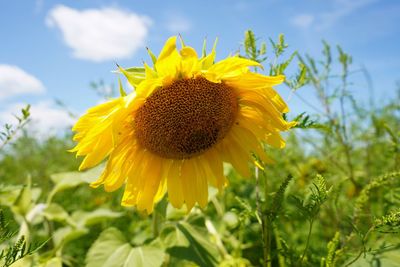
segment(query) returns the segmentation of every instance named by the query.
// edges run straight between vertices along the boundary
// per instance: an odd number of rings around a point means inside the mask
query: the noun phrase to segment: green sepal
[[[145,69],[142,67],[133,67],[125,69],[121,67],[117,64],[117,66],[120,72],[126,77],[128,81],[133,87],[137,87],[145,78]]]
[[[144,63],[145,72],[145,76],[148,78],[154,78],[158,76],[157,72],[146,63]]]
[[[186,46],[181,35],[179,33],[178,37],[179,36],[180,43],[182,47],[182,48]]]
[[[207,55],[206,48],[207,38],[204,38],[202,49],[202,57],[201,58],[207,57],[205,56]]]
[[[216,54],[216,47],[218,40],[218,38],[216,38],[214,43],[213,46],[212,50],[210,54],[203,58],[202,59],[202,66],[204,69],[208,69],[211,65],[213,65],[215,60]]]
[[[127,95],[123,88],[122,83],[120,78],[118,76],[119,91],[121,96],[123,97]]]
[[[157,61],[157,58],[151,50],[147,47],[146,48],[148,53],[151,58],[151,59],[154,66]]]

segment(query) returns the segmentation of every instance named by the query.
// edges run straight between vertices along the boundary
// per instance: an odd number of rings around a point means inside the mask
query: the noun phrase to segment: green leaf
[[[16,261],[13,264],[9,265],[10,266],[8,267],[21,267],[34,266],[34,257],[32,256],[26,256]],[[0,263],[2,263],[1,261]],[[4,265],[7,266],[8,265]]]
[[[108,219],[114,219],[122,216],[124,214],[120,212],[115,212],[111,210],[104,208],[100,208],[90,212],[78,211],[77,211],[72,214],[72,219],[81,227],[93,225]]]
[[[163,244],[167,247],[175,247],[173,246],[187,247],[190,245],[188,240],[182,232],[177,228],[175,224],[170,224],[165,226],[162,230],[160,234],[160,240],[161,238]]]
[[[82,184],[87,183],[94,182],[101,173],[103,169],[103,165],[101,165],[84,172],[69,172],[54,174],[50,176],[51,180],[56,184],[48,196],[47,203],[50,203],[55,194],[64,190],[75,187]]]
[[[192,226],[186,222],[181,222],[176,225],[178,230],[182,232],[182,233],[189,242],[189,246],[187,247],[178,246],[172,247],[167,250],[170,255],[174,257],[179,259],[192,261],[200,266],[218,266],[219,259],[219,255],[218,248],[205,237],[197,228]]]
[[[62,259],[59,257],[56,257],[52,258],[44,263],[40,264],[39,267],[62,267]]]
[[[23,119],[27,119],[30,115],[30,107],[32,107],[28,104],[25,108],[21,109],[22,115],[23,115]]]
[[[26,185],[22,188],[14,204],[14,206],[13,210],[24,216],[28,213],[32,205],[32,197],[31,182],[31,178],[32,177],[28,176],[26,181]]]
[[[86,257],[86,267],[156,267],[161,266],[164,260],[164,253],[161,249],[149,246],[133,247],[126,241],[122,233],[117,228],[108,228],[100,234],[99,238],[94,243],[90,249]]]
[[[49,205],[44,209],[42,214],[49,220],[54,221],[62,222],[66,221],[70,221],[70,217],[68,213],[65,211],[63,207],[55,203],[52,203]]]
[[[131,249],[129,254],[124,263],[123,267],[156,267],[161,266],[164,260],[164,253],[161,249],[153,247],[147,246],[143,246],[141,247],[136,247]]]
[[[304,112],[296,116],[293,120],[297,122],[297,123],[294,128],[309,129],[316,129],[327,130],[327,127],[322,124],[318,123],[317,121],[312,119],[309,115]]]
[[[245,33],[245,39],[244,43],[245,49],[246,54],[250,56],[250,58],[254,60],[255,59],[257,58],[257,54],[256,39],[255,35],[251,30],[247,30]]]
[[[105,261],[114,253],[117,253],[117,247],[118,248],[123,246],[126,242],[125,238],[119,230],[115,228],[109,228],[102,232],[99,237],[94,243],[87,253],[86,258],[86,267],[97,267],[104,266]]]
[[[186,207],[183,207],[179,209],[174,207],[169,203],[167,206],[166,215],[166,219],[170,221],[178,221],[184,218],[187,214]]]
[[[88,233],[88,229],[84,228],[76,228],[69,226],[65,226],[67,227],[60,228],[56,230],[53,236],[54,243],[57,248],[62,248],[65,244],[82,236]]]
[[[10,207],[13,206],[20,193],[20,191],[23,187],[22,185],[16,186],[15,186],[0,184],[0,201],[1,205],[8,206]]]

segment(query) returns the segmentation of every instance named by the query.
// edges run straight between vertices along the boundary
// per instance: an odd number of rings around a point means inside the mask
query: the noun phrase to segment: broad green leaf
[[[14,186],[15,185],[10,185],[0,184],[0,201],[1,205],[10,206],[12,206],[15,202],[18,197],[19,193],[19,192],[23,187],[22,185]]]
[[[56,257],[52,258],[44,263],[40,264],[39,267],[62,267],[62,259],[59,257]]]
[[[219,267],[230,267],[234,266],[243,267],[252,266],[251,262],[249,260],[242,258],[234,258],[230,257],[226,259],[219,264]]]
[[[174,207],[169,203],[167,207],[166,214],[166,219],[169,220],[176,221],[180,220],[186,216],[188,212],[187,211],[185,206],[179,209]]]
[[[106,258],[103,262],[99,262],[95,265],[91,265],[89,266],[114,267],[120,267],[124,266],[130,252],[131,248],[130,244],[126,243],[121,244],[123,245],[117,247],[109,254],[105,254]]]
[[[169,266],[178,267],[199,267],[199,265],[194,263],[194,262],[181,259],[179,259],[174,257],[170,257],[169,262]]]
[[[167,250],[170,255],[174,257],[179,259],[192,261],[200,266],[218,266],[219,259],[219,255],[218,248],[214,244],[210,242],[198,227],[192,227],[189,223],[185,222],[181,222],[176,225],[178,230],[182,233],[189,242],[189,247],[177,246],[172,247]]]
[[[71,220],[69,214],[65,211],[63,207],[55,203],[52,203],[46,207],[43,211],[42,213],[48,220],[62,222]]]
[[[161,249],[153,247],[147,246],[141,246],[143,247],[139,247],[131,248],[130,252],[124,263],[123,267],[156,267],[161,266],[164,260],[164,253]]]
[[[32,198],[31,182],[31,178],[32,177],[28,176],[26,181],[26,185],[22,188],[13,206],[13,210],[24,216],[29,212],[33,203]]]
[[[120,217],[124,214],[120,212],[115,212],[111,210],[104,208],[100,208],[90,212],[78,211],[77,211],[72,214],[72,218],[77,224],[78,225],[83,227],[92,225],[108,219],[112,219]]]
[[[128,243],[121,232],[115,228],[109,228],[102,232],[90,249],[86,257],[86,267],[160,267],[164,260],[164,253],[161,249],[149,246],[133,247]]]
[[[9,265],[9,267],[25,267],[34,266],[34,256],[30,255],[32,256],[26,256],[21,259],[14,262],[13,264]],[[2,263],[1,260],[0,263]]]
[[[67,227],[60,228],[56,230],[53,236],[54,243],[57,248],[61,248],[63,246],[67,243],[80,237],[88,233],[88,229],[84,228],[76,228],[69,226],[65,226]]]
[[[123,246],[126,242],[125,238],[119,230],[115,228],[108,228],[101,233],[98,239],[97,239],[89,250],[86,256],[86,267],[99,267],[103,266],[107,259],[111,257],[112,254],[117,252],[117,249]]]
[[[161,238],[163,244],[167,247],[175,247],[173,246],[187,247],[190,245],[188,240],[182,232],[177,228],[175,224],[169,224],[163,228],[160,234],[160,240]]]
[[[57,193],[67,189],[72,188],[85,183],[89,183],[95,181],[101,173],[103,169],[102,165],[99,166],[84,172],[69,172],[54,174],[51,176],[51,180],[56,184],[53,189],[50,193],[46,202],[50,203],[54,195]]]

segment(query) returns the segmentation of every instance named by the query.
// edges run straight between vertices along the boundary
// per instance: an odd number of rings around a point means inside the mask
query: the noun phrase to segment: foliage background
[[[250,31],[246,31],[240,55],[264,63],[264,71],[273,75],[283,73],[287,76],[286,87],[301,98],[303,90],[313,90],[320,102],[317,106],[304,100],[305,105],[311,105],[315,113],[285,114],[286,118],[298,120],[298,127],[286,135],[287,143],[285,150],[266,148],[276,161],[274,165],[266,166],[265,171],[254,170],[255,176],[245,180],[227,165],[224,170],[231,183],[222,194],[210,188],[209,206],[203,210],[196,208],[190,213],[172,208],[165,199],[158,204],[153,215],[149,216],[120,206],[121,192],[105,193],[102,188],[90,189],[87,183],[94,180],[103,166],[81,173],[76,172],[80,161],[66,151],[73,146],[70,131],[41,140],[24,128],[29,121],[29,106],[22,111],[17,124],[4,126],[0,159],[0,206],[0,263],[5,266],[227,266],[396,266],[400,260],[400,195],[399,182],[400,170],[399,119],[400,87],[394,88],[398,93],[396,98],[387,100],[383,103],[361,103],[351,95],[352,74],[361,70],[352,67],[352,58],[339,47],[332,47],[324,41],[322,54],[317,58],[296,53],[286,54],[287,46],[283,36],[263,43]],[[104,85],[95,83],[93,88],[101,95]]]

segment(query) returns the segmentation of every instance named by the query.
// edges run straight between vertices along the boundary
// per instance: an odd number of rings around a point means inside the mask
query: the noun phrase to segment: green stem
[[[261,224],[260,222],[261,227],[261,231],[263,243],[263,267],[267,267],[268,257],[269,253],[268,238],[266,232],[265,219],[262,213],[259,196],[260,192],[259,187],[259,170],[257,166],[255,166],[256,190],[256,206],[258,217],[259,218],[261,218]]]
[[[265,233],[264,238],[265,247],[266,257],[266,265],[267,267],[271,267],[272,262],[271,253],[271,249],[272,233],[272,229],[270,220],[269,220],[268,216],[265,216],[263,220],[264,230]]]
[[[357,261],[366,250],[365,245],[368,235],[371,233],[374,228],[375,227],[371,227],[366,233],[362,239],[361,241],[363,245],[363,248],[354,259],[345,265],[346,267],[351,265]]]
[[[310,239],[313,226],[314,220],[314,219],[313,217],[310,221],[309,231],[308,234],[305,248],[302,255],[300,259],[300,265],[302,265],[303,261],[309,246]]]
[[[259,186],[259,171],[258,167],[255,167],[256,189],[256,198],[257,212],[259,216],[260,219],[261,217],[261,230],[263,242],[263,266],[267,267],[271,267],[271,250],[272,230],[272,225],[269,217],[268,216],[264,216],[263,213],[260,203],[259,197],[260,193]],[[268,195],[268,190],[267,181],[265,178],[264,187],[264,191],[265,199]]]
[[[283,249],[282,244],[280,238],[279,232],[277,227],[275,227],[275,223],[273,226],[273,230],[276,242],[277,250],[278,254],[278,258],[279,266],[281,267],[285,267],[285,257],[280,253],[282,250]]]
[[[156,238],[159,236],[160,230],[160,226],[161,220],[159,219],[161,219],[159,214],[156,210],[153,214],[152,223],[153,233],[153,237]]]

